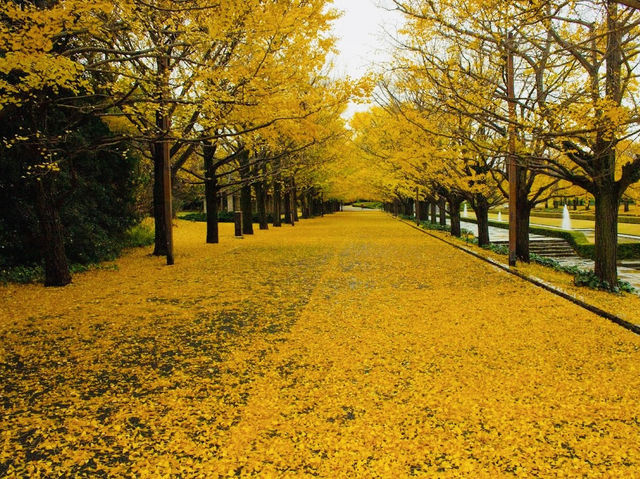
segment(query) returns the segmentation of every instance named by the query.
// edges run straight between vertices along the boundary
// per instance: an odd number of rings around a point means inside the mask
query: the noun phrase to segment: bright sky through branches
[[[388,61],[389,57],[390,45],[385,30],[391,33],[395,32],[394,21],[397,22],[398,15],[381,7],[385,6],[389,7],[389,1],[383,0],[334,0],[334,7],[343,12],[343,16],[334,23],[334,33],[337,38],[337,47],[340,53],[333,59],[335,76],[349,76],[353,78],[359,78],[372,68]],[[369,105],[360,105],[350,104],[345,116],[350,118],[355,111],[367,110]]]

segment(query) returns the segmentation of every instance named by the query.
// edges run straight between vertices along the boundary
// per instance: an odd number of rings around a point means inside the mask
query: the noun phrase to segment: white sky
[[[344,12],[342,17],[334,23],[333,33],[337,38],[336,48],[341,52],[333,58],[335,76],[349,76],[355,79],[360,77],[377,64],[383,63],[389,60],[389,41],[384,31],[395,32],[395,27],[398,23],[398,14],[391,12],[379,7],[379,5],[389,6],[391,0],[334,0],[333,5],[336,9]],[[351,104],[344,116],[349,119],[356,111],[362,111],[368,109],[368,105],[359,105]]]

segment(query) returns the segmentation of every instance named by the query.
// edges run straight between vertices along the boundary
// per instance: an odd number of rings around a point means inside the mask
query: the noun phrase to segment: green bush
[[[616,285],[611,285],[606,281],[602,281],[597,277],[593,271],[580,271],[575,275],[574,282],[575,286],[586,286],[592,289],[601,290],[618,293],[623,292],[634,293],[635,289],[632,285],[624,281],[618,281]]]
[[[426,229],[430,230],[443,231],[450,232],[451,230],[450,225],[442,225],[438,223],[433,223],[429,221],[423,221],[421,222],[420,223],[420,227]]]
[[[148,246],[154,243],[154,232],[152,228],[142,224],[138,224],[129,229],[124,235],[120,246],[123,248],[131,248]]]
[[[15,266],[7,266],[0,268],[0,283],[4,284],[11,283],[26,284],[44,281],[44,270],[42,265],[17,265]],[[153,229],[143,224],[139,224],[132,227],[123,234],[115,245],[114,250],[119,253],[122,249],[148,246],[154,243],[154,234]],[[70,272],[73,274],[97,269],[104,270],[116,270],[119,268],[114,264],[101,264],[97,262],[89,263],[74,263],[70,265]],[[114,259],[118,256],[116,254],[111,258],[105,258],[105,260],[110,260]]]

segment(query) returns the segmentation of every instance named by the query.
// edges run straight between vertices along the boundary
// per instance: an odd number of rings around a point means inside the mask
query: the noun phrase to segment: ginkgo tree
[[[477,54],[494,67],[492,74],[498,81],[487,82],[491,77],[469,70],[465,73],[489,87],[476,93],[501,102],[502,106],[491,115],[493,122],[501,123],[500,127],[512,126],[517,133],[520,164],[528,171],[541,173],[576,186],[592,195],[596,202],[596,223],[595,270],[600,279],[610,285],[616,283],[616,228],[618,204],[625,190],[640,178],[640,159],[619,157],[616,146],[620,140],[637,138],[637,113],[635,97],[637,53],[635,46],[638,30],[638,15],[635,9],[628,9],[608,1],[538,1],[483,2],[396,0],[395,5],[413,21],[407,31],[410,37],[424,37],[426,32],[458,44],[465,55]],[[503,71],[504,59],[509,53],[516,58],[515,82],[517,93],[515,99],[517,116],[508,115],[506,106],[508,102],[499,73]],[[467,89],[450,88],[455,100],[476,106],[478,95],[470,96]],[[431,57],[442,58],[443,52],[434,51]]]
[[[48,247],[45,255],[46,285],[65,285],[71,280],[64,252],[62,227],[53,200],[58,166],[74,156],[66,139],[75,126],[89,116],[101,118],[110,125],[117,125],[118,138],[96,139],[91,148],[110,147],[124,139],[154,162],[155,253],[173,262],[171,247],[171,181],[198,152],[207,157],[220,141],[250,135],[281,120],[306,118],[314,107],[304,104],[304,86],[323,64],[333,41],[326,32],[337,15],[327,0],[295,0],[273,2],[228,0],[204,4],[195,0],[120,0],[116,2],[67,0],[51,1],[12,1],[0,5],[0,114],[3,118],[21,116],[21,131],[3,140],[7,148],[23,148],[30,158],[27,181],[33,181],[37,193],[43,242]]]

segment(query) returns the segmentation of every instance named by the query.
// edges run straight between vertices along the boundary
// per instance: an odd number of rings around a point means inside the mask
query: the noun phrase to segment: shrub
[[[420,222],[420,227],[430,230],[443,231],[450,232],[451,229],[449,225],[441,225],[438,223],[433,223],[429,221],[424,221]]]
[[[121,244],[121,248],[131,248],[148,246],[154,243],[154,233],[153,229],[143,224],[138,224],[129,229],[124,235]]]
[[[597,277],[593,271],[580,271],[575,275],[574,282],[575,286],[586,286],[593,289],[618,293],[623,292],[627,292],[631,293],[635,292],[635,288],[627,282],[623,281],[618,281],[616,285],[610,285],[607,281],[602,281]]]

